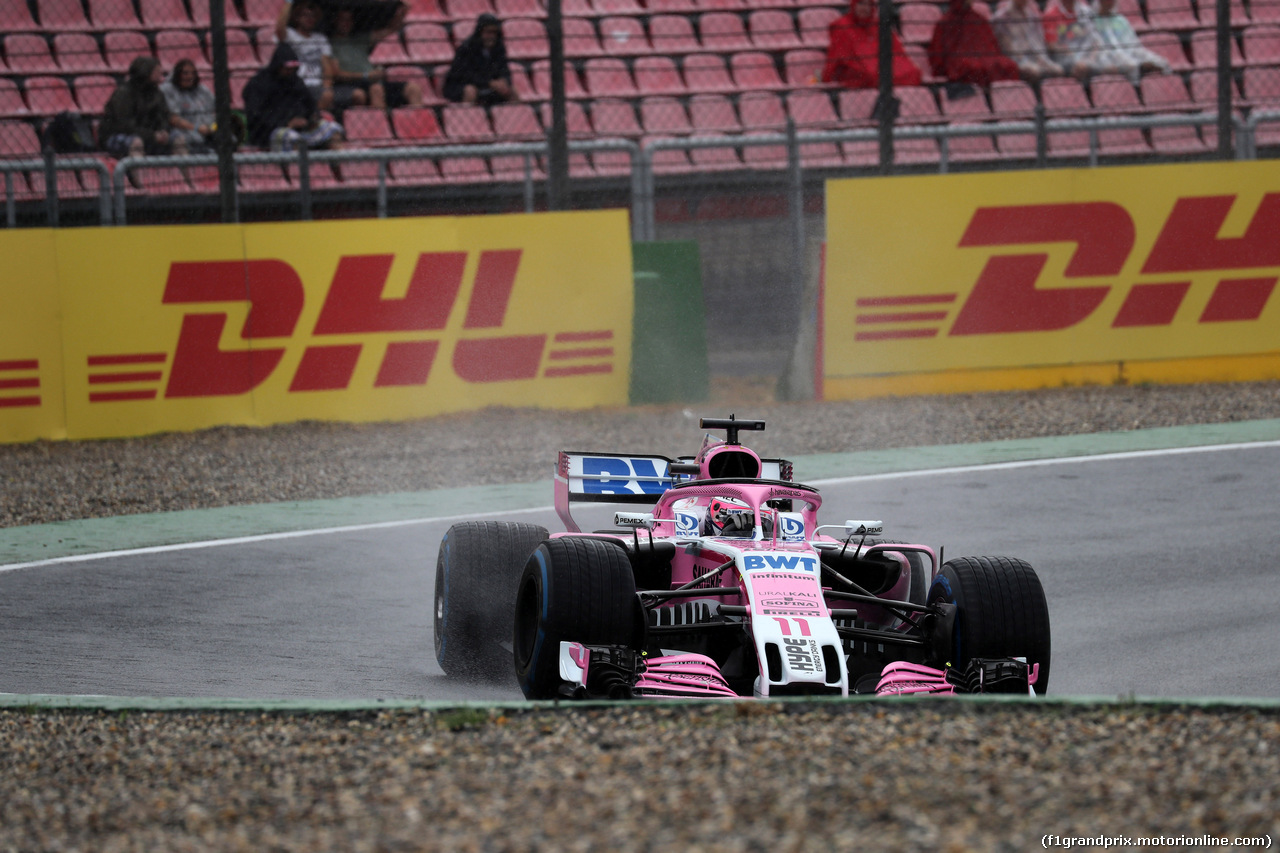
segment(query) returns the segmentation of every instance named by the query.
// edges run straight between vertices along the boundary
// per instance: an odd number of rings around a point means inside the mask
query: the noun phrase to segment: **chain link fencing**
[[[849,8],[806,0],[561,0],[571,208],[631,207],[637,239],[697,239],[704,259],[704,289],[724,370],[749,361],[754,371],[775,369],[785,354],[738,342],[763,323],[794,328],[806,242],[822,232],[823,181],[828,177],[1274,156],[1280,149],[1280,0],[1228,0],[1221,27],[1217,0],[1115,0],[1135,39],[1161,61],[1134,74],[1115,67],[1039,79],[1022,74],[966,86],[945,79],[928,52],[948,4],[919,0],[893,3],[889,24],[903,54],[920,71],[920,84],[897,86],[888,106],[875,88],[841,88],[821,83],[831,25]],[[319,0],[319,31],[330,33],[346,9],[354,31],[380,34],[367,60],[389,103],[332,108],[346,138],[340,151],[273,153],[242,143],[225,179],[214,150],[187,158],[109,154],[96,134],[106,105],[137,57],[153,57],[166,75],[190,59],[203,86],[216,90],[213,19],[223,18],[230,108],[243,111],[245,85],[271,58],[279,22],[298,11],[275,0],[0,0],[0,170],[7,227],[223,221],[223,186],[234,185],[233,217],[239,221],[512,212],[546,207],[551,42],[545,0],[411,0],[397,19],[397,4],[383,0]],[[485,12],[499,16],[518,100],[485,107],[447,102],[442,84],[455,52]],[[971,7],[985,25],[1001,11],[975,0]],[[887,152],[879,136],[883,122],[892,122],[893,144]]]

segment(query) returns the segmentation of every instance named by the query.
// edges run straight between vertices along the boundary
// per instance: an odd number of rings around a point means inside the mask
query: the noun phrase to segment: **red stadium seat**
[[[837,127],[840,122],[831,98],[831,94],[826,89],[798,89],[786,94],[785,99],[787,113],[799,129],[825,129]]]
[[[564,51],[566,57],[591,57],[604,55],[604,51],[600,43],[593,21],[585,18],[564,18],[562,27]]]
[[[445,11],[450,18],[455,21],[466,21],[472,24],[480,14],[494,14],[495,10],[490,0],[445,0]]]
[[[702,49],[689,18],[681,15],[661,14],[652,16],[649,23],[651,44],[655,52],[666,55],[675,55],[698,52]]]
[[[1142,112],[1142,105],[1137,90],[1127,78],[1121,75],[1098,75],[1091,79],[1091,94],[1094,107],[1100,114],[1117,113],[1130,114]]]
[[[610,16],[599,19],[598,26],[602,47],[607,54],[618,56],[635,56],[653,53],[653,49],[639,17]]]
[[[550,69],[550,60],[538,60],[533,63],[532,75],[534,88],[541,98],[549,98],[551,94]],[[564,70],[565,90],[566,98],[581,98],[587,96],[576,70],[570,62],[566,62]]]
[[[616,97],[629,98],[638,96],[638,92],[629,70],[622,59],[611,57],[599,57],[586,60],[584,66],[584,80],[588,93],[594,97]]]
[[[142,24],[135,11],[132,0],[88,0],[89,17],[94,29],[100,30],[141,28]]]
[[[1208,69],[1217,68],[1217,36],[1215,31],[1202,30],[1192,33],[1191,41],[1191,55],[1194,66],[1198,69]],[[1240,67],[1244,65],[1244,59],[1237,41],[1233,38],[1229,40],[1231,67]]]
[[[122,73],[127,70],[132,60],[140,56],[149,56],[153,55],[151,46],[145,35],[140,32],[131,30],[107,32],[104,36],[104,45],[106,58],[108,65]]]
[[[991,110],[993,117],[999,120],[1006,121],[1031,120],[1034,116],[1037,100],[1034,90],[1027,82],[1019,80],[995,81],[990,88]]]
[[[8,33],[23,32],[33,32],[41,29],[24,0],[20,2],[8,2],[0,3],[0,32]]]
[[[1153,31],[1141,34],[1140,38],[1141,44],[1166,59],[1170,64],[1170,70],[1176,72],[1190,70],[1193,66],[1183,45],[1182,38],[1176,33],[1168,31]]]
[[[406,142],[419,143],[440,142],[444,141],[442,132],[434,110],[427,107],[402,107],[391,110],[392,125],[397,139]]]
[[[228,67],[232,69],[258,69],[267,64],[259,59],[257,52],[245,30],[236,28],[226,28],[227,55]]]
[[[799,48],[802,44],[790,12],[779,9],[758,9],[748,14],[748,30],[753,46],[763,50],[787,50]]]
[[[37,0],[37,13],[41,29],[52,31],[65,30],[88,30],[92,28],[80,0]]]
[[[1146,0],[1147,14],[1146,20],[1152,29],[1177,30],[1195,30],[1201,25],[1189,0]]]
[[[503,21],[504,36],[510,49],[510,36],[506,24],[517,18],[525,18],[542,19],[546,17],[546,9],[540,0],[495,0],[495,8],[497,16]]]
[[[1272,25],[1260,25],[1246,28],[1242,35],[1242,47],[1245,64],[1250,66],[1261,65],[1280,65],[1280,27]]]
[[[1254,23],[1242,0],[1230,0],[1230,25],[1235,28],[1247,26]],[[1209,0],[1200,0],[1198,17],[1200,25],[1205,28],[1215,28],[1217,23],[1217,14],[1216,3]],[[1253,6],[1262,6],[1269,5],[1274,0],[1255,0]]]
[[[4,50],[9,68],[15,73],[24,74],[42,74],[53,73],[60,70],[49,44],[44,35],[27,33],[6,35],[4,39]]]
[[[923,2],[906,2],[899,9],[899,14],[902,42],[907,43],[928,44],[931,40],[934,29],[942,14],[942,8],[939,4]]]
[[[599,16],[622,15],[632,16],[645,14],[647,10],[638,0],[591,0],[591,8]]]
[[[494,141],[494,133],[486,110],[481,106],[458,104],[448,104],[441,108],[441,123],[446,137],[450,142],[469,143],[487,143]]]
[[[565,120],[569,137],[575,139],[585,139],[592,138],[596,135],[582,103],[577,101],[565,101]],[[551,106],[549,102],[543,102],[539,107],[543,126],[549,129],[552,125]]]
[[[692,0],[649,0],[647,7],[650,13],[655,15],[672,13],[679,14],[684,14],[693,13],[697,8],[696,3]]]
[[[1144,77],[1141,82],[1141,99],[1147,110],[1160,112],[1189,111],[1195,110],[1197,106],[1192,99],[1186,85],[1180,76],[1171,74],[1152,74]]]
[[[245,23],[254,26],[260,26],[272,24],[278,16],[280,4],[277,0],[242,0]],[[196,0],[196,6],[200,5],[201,0]]]
[[[25,79],[24,86],[27,103],[31,113],[39,115],[54,115],[60,112],[77,110],[77,106],[68,83],[60,77],[50,76],[32,76]]]
[[[809,86],[819,83],[822,70],[825,64],[825,52],[809,48],[803,48],[789,51],[784,54],[784,75],[787,85],[791,87]]]
[[[745,92],[764,89],[782,89],[787,87],[780,76],[772,55],[761,51],[746,51],[731,55],[730,61],[732,78],[737,89]]]
[[[198,70],[208,72],[211,68],[198,34],[191,30],[163,30],[155,33],[155,45],[156,55],[168,73],[180,59],[189,59],[194,62]]]
[[[343,124],[348,141],[364,146],[390,145],[395,141],[388,115],[385,110],[365,107],[350,107],[343,112]]]
[[[291,189],[281,165],[272,163],[263,164],[237,164],[236,168],[237,178],[237,183],[241,190],[247,192],[271,192],[282,191]]]
[[[825,6],[801,8],[797,13],[798,29],[802,43],[807,46],[825,50],[829,43],[829,27],[832,21],[836,20],[842,14],[837,9]]]
[[[67,31],[56,33],[53,38],[53,50],[56,56],[58,65],[62,71],[76,73],[103,72],[112,70],[105,61],[96,39],[88,33]]]
[[[698,25],[699,37],[704,50],[727,53],[752,49],[752,44],[742,19],[738,14],[730,12],[708,12],[701,15]]]
[[[8,78],[0,77],[0,120],[29,116],[29,110],[26,103],[16,82]]]
[[[543,21],[531,18],[516,18],[503,21],[503,34],[509,57],[518,60],[547,58],[550,50],[548,38]],[[441,40],[437,40],[432,59],[419,61],[444,62],[451,61],[453,53],[446,36]],[[410,52],[413,56],[413,44],[411,43]],[[406,28],[406,39],[410,35]]]
[[[843,122],[859,126],[872,124],[874,120],[872,114],[878,95],[877,89],[840,89],[837,98],[838,113]]]
[[[591,105],[591,122],[597,134],[603,137],[611,136],[640,137],[643,133],[631,103],[625,100],[605,98],[594,101]]]
[[[115,78],[108,75],[84,75],[74,78],[72,87],[77,105],[80,111],[85,114],[96,115],[102,113],[105,104],[115,90],[117,85]]]
[[[1045,79],[1041,84],[1041,97],[1047,115],[1052,118],[1061,117],[1072,117],[1092,114],[1093,110],[1083,86],[1077,79],[1067,77]]]
[[[495,136],[501,141],[535,141],[545,138],[545,133],[532,106],[525,103],[509,103],[496,105],[490,109]]]
[[[0,158],[15,159],[26,159],[40,156],[41,148],[40,141],[33,126],[28,121],[14,120],[2,120],[0,124]]]
[[[644,97],[640,102],[641,123],[645,134],[649,136],[687,136],[693,131],[687,112],[679,99],[665,96]]]
[[[723,57],[717,54],[692,54],[684,58],[682,70],[685,82],[690,92],[734,92],[737,88],[729,72]]]
[[[693,169],[699,171],[725,171],[745,168],[736,147],[727,145],[720,147],[691,149],[688,154]],[[725,134],[715,133],[702,133],[700,138],[721,138],[728,142],[736,138]]]
[[[732,103],[727,96],[720,94],[699,94],[691,97],[689,103],[690,120],[696,133],[705,131],[731,133],[740,133],[743,129]]]
[[[188,28],[195,26],[182,0],[139,0],[142,24],[149,29]],[[202,0],[194,0],[195,5],[199,5]]]
[[[638,92],[642,95],[682,95],[688,92],[677,65],[670,56],[655,56],[637,57],[633,67],[635,81]]]
[[[414,61],[406,50],[401,33],[393,33],[378,42],[370,53],[369,60],[374,66],[384,66],[409,63]]]
[[[406,21],[410,23],[423,21],[442,22],[449,20],[442,8],[439,0],[403,0],[409,8],[406,14]]]

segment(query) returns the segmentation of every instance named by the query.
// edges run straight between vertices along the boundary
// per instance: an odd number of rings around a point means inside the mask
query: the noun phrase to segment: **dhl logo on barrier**
[[[1215,164],[1211,167],[1156,167],[858,182],[856,202],[841,191],[829,192],[828,257],[825,298],[825,369],[827,378],[937,372],[1206,358],[1274,352],[1280,311],[1270,300],[1280,273],[1280,176],[1270,169],[1252,176],[1254,164]]]
[[[631,304],[630,252],[624,217],[595,217],[616,255],[573,248],[570,228],[521,236],[514,217],[502,217],[501,240],[485,232],[469,247],[424,249],[410,222],[294,225],[282,251],[264,258],[255,239],[227,240],[241,257],[218,257],[226,229],[135,229],[88,235],[88,246],[74,247],[76,233],[56,237],[62,313],[59,328],[17,335],[0,349],[0,437],[11,441],[34,436],[6,433],[5,410],[65,408],[66,436],[123,435],[233,423],[269,423],[306,418],[357,420],[397,419],[493,405],[585,406],[625,402],[629,375]],[[155,238],[179,231],[187,240],[157,249]],[[394,251],[357,251],[370,243],[393,244]],[[62,337],[61,360],[48,345]],[[38,434],[56,438],[58,430],[43,426]],[[468,229],[484,232],[477,216]],[[243,226],[250,239],[260,226]]]
[[[1066,279],[1121,275],[1134,243],[1135,225],[1126,208],[1111,202],[1078,203],[982,208],[975,211],[958,245],[965,247],[1071,242],[1077,247],[1063,274]],[[1049,255],[1044,253],[990,256],[947,334],[968,335],[1059,330],[1078,324],[1096,311],[1113,286],[1101,285],[1047,289],[1036,288]],[[1142,268],[1143,275],[1185,273],[1280,266],[1280,194],[1267,194],[1243,237],[1225,239],[1216,237],[1236,197],[1179,198]],[[955,303],[959,293],[858,297],[858,327],[886,324],[923,324],[906,328],[858,331],[855,338],[867,341],[936,336],[949,312],[927,308]],[[1111,324],[1114,328],[1171,325],[1191,286],[1190,280],[1132,283]],[[1258,320],[1278,279],[1272,276],[1221,279],[1199,317],[1199,323]]]

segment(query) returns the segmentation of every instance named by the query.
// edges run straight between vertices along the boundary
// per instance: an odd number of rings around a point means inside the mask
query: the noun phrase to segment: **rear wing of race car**
[[[555,474],[555,510],[569,532],[582,532],[571,516],[571,504],[585,502],[655,505],[664,493],[675,484],[697,479],[697,466],[693,457],[682,457],[674,460],[664,456],[641,454],[618,454],[560,451]],[[791,463],[782,459],[761,459],[761,479],[791,481]]]

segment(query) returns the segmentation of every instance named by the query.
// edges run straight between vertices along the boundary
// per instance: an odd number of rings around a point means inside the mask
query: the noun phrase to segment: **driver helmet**
[[[750,538],[754,536],[755,517],[749,505],[740,499],[727,497],[716,497],[709,503],[707,517],[707,535],[743,538]],[[764,535],[770,535],[772,530],[773,511],[761,510],[761,525]]]

